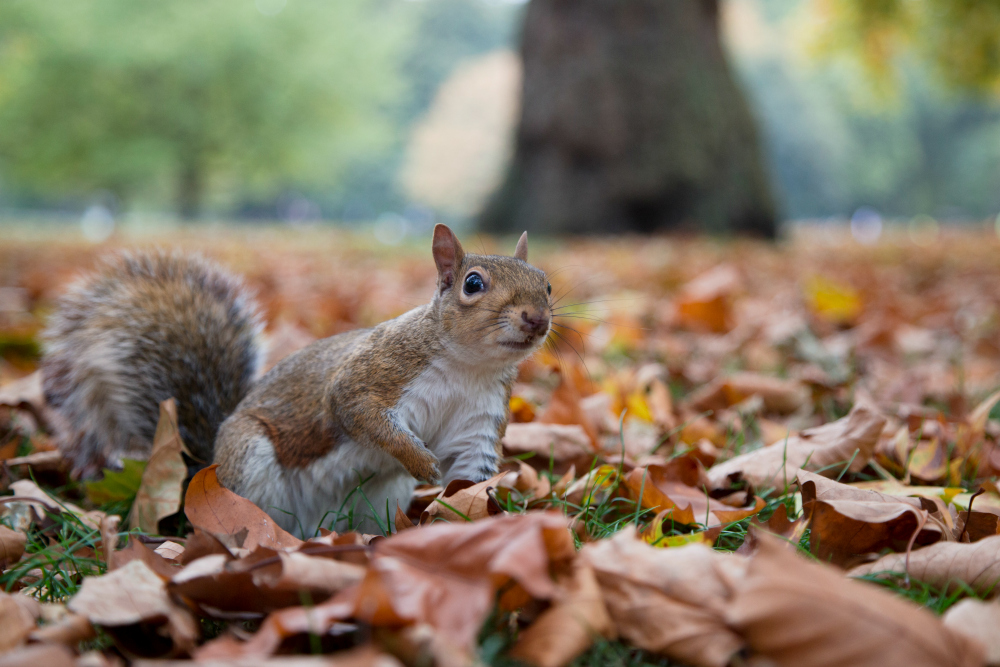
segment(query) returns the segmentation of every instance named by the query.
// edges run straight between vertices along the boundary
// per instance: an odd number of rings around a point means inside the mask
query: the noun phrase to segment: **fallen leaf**
[[[28,645],[0,656],[0,667],[79,667],[72,651],[65,646],[58,644]]]
[[[523,424],[509,424],[502,441],[506,455],[513,456],[528,453],[535,454],[540,464],[547,465],[550,460],[565,467],[576,464],[578,469],[588,468],[596,455],[588,434],[581,425],[546,424],[537,422]]]
[[[181,505],[183,483],[187,475],[187,468],[182,455],[184,448],[178,428],[176,402],[172,398],[160,403],[160,414],[148,463],[145,468],[129,519],[130,529],[138,529],[150,534],[159,534],[159,520],[178,512]]]
[[[931,484],[944,481],[947,475],[949,457],[944,446],[935,438],[934,440],[924,440],[917,443],[909,454],[908,472],[919,481]]]
[[[535,417],[535,411],[533,406],[525,399],[519,396],[512,396],[509,401],[509,405],[512,423],[525,423],[534,421]]]
[[[279,591],[305,591],[318,600],[318,594],[323,594],[324,598],[360,582],[365,574],[365,567],[356,564],[315,556],[311,556],[301,552],[277,553],[278,562],[253,569],[252,578],[255,585]]]
[[[848,285],[820,276],[815,276],[806,281],[804,288],[807,304],[812,312],[828,321],[839,324],[851,323],[856,321],[862,310],[862,303],[860,295],[857,291]]]
[[[113,571],[121,568],[133,561],[138,560],[142,562],[162,579],[167,582],[180,571],[179,564],[166,559],[145,545],[135,535],[130,535],[125,548],[114,552],[110,555],[109,569]]]
[[[121,517],[117,515],[109,515],[102,518],[100,526],[101,544],[100,550],[105,564],[110,568],[114,554],[117,548],[119,535],[118,530],[121,521]]]
[[[986,602],[976,599],[968,598],[960,601],[946,611],[942,619],[945,626],[957,633],[971,638],[982,644],[986,650],[986,665],[1000,665],[1000,633],[996,632],[1000,624],[1000,605],[996,602]]]
[[[620,636],[635,646],[696,667],[723,667],[744,645],[743,640],[726,626],[723,613],[729,602],[731,582],[741,576],[746,563],[741,557],[724,555],[704,545],[696,544],[674,549],[656,549],[637,539],[634,528],[628,527],[609,539],[585,545],[580,555],[594,570],[607,608]]]
[[[28,470],[35,473],[50,472],[65,474],[69,472],[71,465],[60,450],[49,450],[45,451],[36,451],[25,456],[10,458],[5,461],[6,466],[11,469],[20,468],[19,475],[28,476]],[[31,442],[36,443],[37,438],[33,438]]]
[[[922,546],[939,541],[945,535],[942,526],[932,521],[918,499],[886,495],[873,490],[858,489],[806,471],[799,471],[797,478],[802,490],[803,509],[809,518],[811,551],[822,561],[844,566],[869,553],[876,553],[886,548],[903,553],[912,545]]]
[[[679,457],[671,460],[667,465],[653,465],[633,469],[622,480],[631,498],[639,502],[642,507],[656,511],[673,510],[669,517],[672,521],[686,525],[700,525],[711,527],[740,520],[759,511],[766,505],[761,498],[754,498],[748,507],[735,508],[710,498],[704,487],[694,486],[704,480],[704,474],[697,460],[692,457]]]
[[[758,544],[757,536],[763,532],[773,535],[782,540],[786,548],[796,550],[805,531],[809,524],[804,517],[789,521],[786,505],[782,503],[778,505],[776,509],[766,522],[761,522],[759,516],[755,516],[749,524],[757,529],[748,531],[743,543],[737,550],[737,554],[748,556],[756,552]]]
[[[963,582],[978,594],[984,596],[997,594],[996,586],[1000,579],[1000,536],[986,538],[974,543],[941,542],[910,552],[907,569],[907,554],[889,554],[873,562],[855,567],[848,572],[848,576],[857,577],[870,575],[880,577],[909,574],[910,578],[929,584],[943,591],[951,591],[956,589],[957,582]]]
[[[39,370],[32,374],[4,385],[0,390],[0,406],[15,408],[30,412],[38,424],[49,430],[49,424],[46,412],[46,405],[43,388],[42,375]]]
[[[8,594],[0,591],[0,653],[10,650],[24,642],[36,624],[35,619],[17,599],[17,594]]]
[[[191,524],[210,534],[219,535],[232,535],[245,528],[248,532],[242,546],[251,550],[258,546],[280,549],[295,547],[301,545],[302,541],[283,530],[262,510],[250,501],[228,490],[220,484],[215,472],[216,465],[211,465],[198,472],[189,483],[184,502],[185,513]]]
[[[740,287],[742,282],[739,274],[734,267],[727,265],[719,265],[693,279],[683,287],[676,300],[675,304],[679,320],[681,325],[695,330],[724,333],[732,327],[732,318],[730,298]]]
[[[712,488],[728,488],[732,482],[731,476],[748,481],[756,488],[777,487],[780,491],[793,482],[799,469],[821,472],[831,476],[837,476],[846,468],[857,473],[866,466],[871,457],[886,419],[868,404],[858,403],[845,418],[814,428],[808,429],[788,439],[736,457],[712,467],[707,474]]]
[[[7,528],[6,526],[0,525],[0,571],[2,571],[19,561],[24,552],[27,540],[27,536],[24,533]]]
[[[761,396],[766,413],[787,414],[794,412],[806,404],[809,398],[808,388],[802,383],[796,380],[789,380],[753,373],[738,373],[728,377],[719,378],[691,394],[687,401],[688,406],[695,411],[721,410],[736,405],[753,396]]]
[[[153,551],[158,555],[167,560],[175,561],[179,562],[181,555],[185,552],[185,547],[182,545],[172,541],[165,541]]]
[[[544,600],[554,599],[560,590],[550,576],[550,568],[566,566],[577,554],[564,516],[554,512],[538,512],[525,515],[501,516],[470,523],[440,523],[399,533],[376,543],[371,563],[361,584],[312,607],[294,607],[273,613],[249,641],[237,648],[228,645],[225,650],[256,656],[272,654],[286,637],[307,633],[321,634],[337,623],[353,617],[373,626],[394,628],[420,623],[429,625],[439,637],[468,661],[476,635],[495,604],[497,591],[504,590],[500,604],[522,604],[533,598]]]
[[[41,521],[45,519],[47,511],[56,512],[66,512],[79,519],[81,523],[92,529],[99,530],[101,521],[105,514],[99,511],[85,511],[79,507],[64,500],[54,498],[47,493],[30,480],[19,480],[10,485],[15,497],[23,499],[31,508],[37,520]]]
[[[96,637],[97,633],[90,621],[84,616],[67,612],[63,617],[56,621],[34,629],[29,636],[32,642],[64,644],[71,647],[75,647],[82,642]]]
[[[745,578],[736,582],[734,596],[725,613],[727,624],[745,640],[753,655],[779,667],[842,667],[848,665],[855,667],[973,667],[982,665],[982,648],[976,643],[951,631],[933,614],[877,586],[844,578],[840,571],[806,559],[783,547],[781,541],[771,536],[761,535],[758,550],[750,561]]]
[[[123,501],[132,501],[138,491],[142,481],[143,472],[146,467],[146,462],[127,459],[122,459],[123,469],[119,471],[104,468],[102,480],[84,483],[88,500],[95,504],[104,504]]]
[[[70,610],[87,618],[92,624],[111,629],[132,626],[142,623],[163,623],[173,645],[172,652],[190,652],[199,633],[197,622],[186,609],[175,604],[167,593],[165,582],[140,560],[133,560],[122,567],[103,576],[85,578],[79,592],[66,604]],[[121,642],[126,635],[127,630],[115,635]],[[131,645],[126,648],[134,653],[138,647]],[[161,652],[153,648],[153,655]]]
[[[560,380],[545,409],[537,417],[537,422],[547,424],[578,425],[582,427],[586,433],[592,446],[596,446],[598,441],[597,426],[591,420],[589,416],[581,407],[581,395],[572,379],[567,377],[567,373],[559,372]]]
[[[397,509],[394,521],[394,532],[398,532],[415,527],[415,525],[412,521],[397,503]]]
[[[498,514],[502,511],[494,499],[488,493],[495,488],[508,472],[502,472],[488,480],[478,483],[473,483],[467,480],[453,480],[440,494],[421,516],[420,524],[424,524],[438,520],[444,520],[452,522],[473,521]]]
[[[518,640],[509,652],[509,657],[540,667],[561,667],[568,664],[592,645],[597,637],[612,639],[615,635],[614,625],[603,602],[601,591],[592,568],[584,560],[576,560],[573,565],[571,572],[557,580],[560,589],[551,606],[531,625],[519,634]]]

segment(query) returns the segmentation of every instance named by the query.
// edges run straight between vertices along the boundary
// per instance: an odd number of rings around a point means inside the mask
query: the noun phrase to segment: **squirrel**
[[[177,254],[151,253],[122,255],[72,287],[62,299],[45,336],[42,376],[46,399],[59,417],[57,441],[79,474],[92,474],[104,463],[149,456],[159,401],[176,398],[180,435],[194,456],[217,464],[217,479],[227,488],[259,505],[282,529],[311,534],[318,527],[390,532],[397,505],[406,508],[417,482],[484,481],[498,472],[501,440],[508,424],[510,392],[520,363],[540,347],[548,335],[552,320],[551,285],[543,271],[527,263],[527,233],[519,238],[513,257],[465,253],[456,235],[442,223],[434,227],[432,251],[437,270],[436,290],[430,302],[374,327],[323,338],[286,357],[260,378],[262,317],[242,282],[200,258]]]

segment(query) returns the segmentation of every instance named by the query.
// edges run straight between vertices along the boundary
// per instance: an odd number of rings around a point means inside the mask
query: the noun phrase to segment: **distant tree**
[[[481,217],[484,228],[497,231],[598,232],[651,231],[681,227],[715,231],[733,231],[770,236],[775,233],[775,212],[754,118],[727,62],[719,33],[719,0],[529,0],[520,47],[524,65],[523,98],[514,157],[505,181]]]
[[[1000,3],[995,0],[813,0],[821,19],[818,23],[823,26],[821,41],[828,53],[846,54],[860,61],[870,73],[883,80],[893,76],[907,57],[915,56],[933,65],[944,81],[957,88],[995,95],[1000,94]]]
[[[180,216],[197,217],[211,188],[265,193],[296,183],[329,182],[341,175],[354,157],[377,150],[389,134],[385,106],[399,92],[398,49],[405,35],[384,4],[368,0],[256,0],[171,0],[167,2],[88,0],[65,2],[6,0],[0,5],[0,171],[8,183],[39,192],[78,195],[106,189],[127,203],[138,197],[172,199]]]

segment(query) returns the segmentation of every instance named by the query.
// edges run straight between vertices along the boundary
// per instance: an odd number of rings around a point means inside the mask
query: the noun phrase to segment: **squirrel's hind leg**
[[[270,515],[276,524],[297,537],[308,538],[313,536],[319,527],[344,532],[349,530],[378,535],[393,531],[397,503],[405,510],[408,506],[416,482],[398,462],[380,449],[364,447],[349,439],[337,443],[329,453],[304,465],[283,465],[278,459],[272,442],[258,421],[238,412],[223,423],[215,446],[215,461],[220,482],[227,488],[253,502]]]

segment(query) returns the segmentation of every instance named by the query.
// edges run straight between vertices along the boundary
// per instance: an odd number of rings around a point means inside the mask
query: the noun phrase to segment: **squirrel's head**
[[[519,362],[541,346],[549,332],[552,317],[551,302],[551,287],[544,272],[527,263],[527,232],[520,237],[513,257],[486,255],[466,254],[453,232],[446,225],[438,224],[434,228],[433,253],[438,272],[437,290],[432,304],[440,318],[448,344],[457,347],[470,358],[483,363],[509,364]]]

